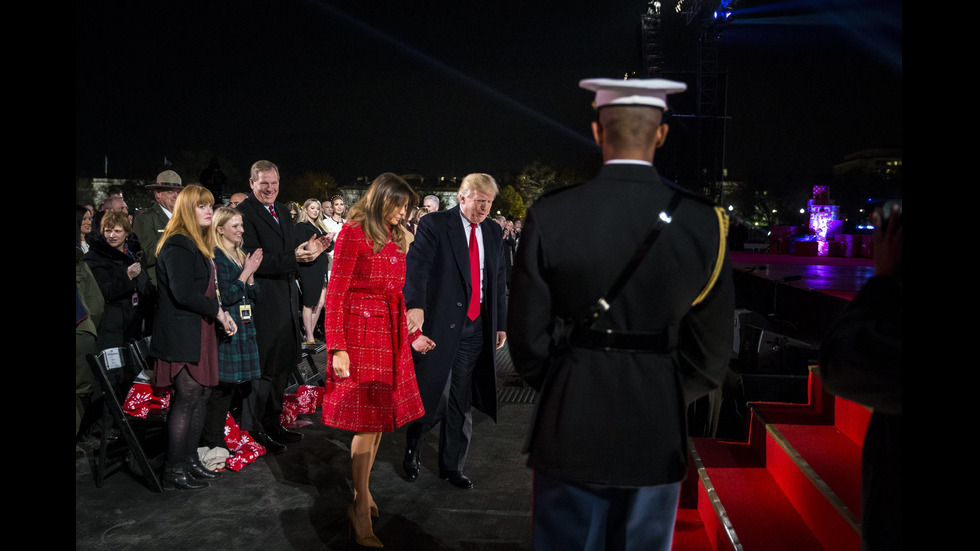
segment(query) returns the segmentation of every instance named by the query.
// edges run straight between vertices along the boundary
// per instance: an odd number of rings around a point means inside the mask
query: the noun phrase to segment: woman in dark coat
[[[156,358],[156,386],[174,386],[168,419],[169,446],[163,479],[164,488],[195,490],[208,487],[205,479],[216,478],[218,474],[206,469],[199,459],[197,449],[204,423],[207,403],[212,387],[218,383],[217,330],[232,336],[238,329],[229,314],[221,308],[217,296],[213,249],[209,246],[207,233],[212,220],[213,195],[205,187],[191,185],[184,188],[178,196],[172,218],[165,228],[157,247],[158,306],[154,322],[154,334],[151,343],[151,355]]]
[[[101,223],[102,238],[91,239],[90,249],[83,258],[91,270],[105,300],[104,312],[98,330],[98,349],[123,346],[127,343],[143,338],[144,305],[148,303],[152,288],[147,275],[142,269],[139,260],[143,253],[137,240],[129,239],[132,229],[127,214],[121,211],[109,211],[103,217]]]
[[[405,255],[413,239],[412,235],[401,222],[410,204],[418,199],[409,185],[397,175],[388,173],[380,175],[352,210],[350,220],[342,229],[337,240],[325,311],[325,330],[331,376],[326,379],[321,419],[325,425],[355,432],[351,445],[352,472],[354,500],[348,511],[356,542],[363,546],[382,547],[373,532],[371,517],[378,514],[369,487],[369,479],[382,434],[422,416],[424,412],[414,374],[402,289],[405,278]]]
[[[303,345],[308,346],[314,345],[314,330],[325,301],[327,280],[326,280],[330,259],[328,254],[321,254],[313,262],[305,263],[299,263],[299,277],[302,293],[302,317],[305,333]],[[320,213],[320,201],[311,198],[306,201],[298,215],[295,234],[295,245],[299,246],[310,240],[314,236],[318,238],[328,236],[328,232],[322,221]],[[332,252],[333,248],[332,241],[324,253]]]

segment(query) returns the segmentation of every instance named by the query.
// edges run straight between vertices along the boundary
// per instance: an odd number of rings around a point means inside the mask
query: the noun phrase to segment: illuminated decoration
[[[807,208],[809,220],[808,225],[811,235],[803,240],[808,241],[815,241],[817,245],[817,256],[828,256],[829,250],[829,242],[835,241],[837,234],[841,233],[843,224],[839,217],[839,206],[834,204],[829,197],[829,187],[822,185],[818,185],[813,188],[812,198],[808,202]]]

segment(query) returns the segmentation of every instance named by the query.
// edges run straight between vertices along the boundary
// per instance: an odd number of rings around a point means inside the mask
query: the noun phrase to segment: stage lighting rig
[[[695,0],[678,0],[675,6],[675,12],[685,16],[686,23],[690,24],[701,12],[707,9],[711,9],[712,18],[715,22],[722,23],[730,21],[734,14],[734,9],[740,0],[717,0],[713,1]]]

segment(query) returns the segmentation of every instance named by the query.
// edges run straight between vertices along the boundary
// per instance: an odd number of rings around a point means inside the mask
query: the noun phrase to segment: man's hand
[[[435,348],[436,344],[429,338],[421,334],[412,344],[413,349],[422,354],[425,354],[429,351]]]
[[[414,308],[408,310],[406,314],[407,325],[408,333],[410,334],[421,329],[424,322],[424,310],[420,308]]]
[[[496,349],[500,349],[504,345],[506,341],[506,333],[503,331],[498,331],[496,334]]]
[[[317,243],[321,251],[325,251],[330,245],[333,240],[332,234],[328,234],[317,238]]]
[[[296,261],[302,263],[309,263],[316,259],[323,250],[317,242],[317,236],[311,236],[310,240],[299,246],[295,249]]]

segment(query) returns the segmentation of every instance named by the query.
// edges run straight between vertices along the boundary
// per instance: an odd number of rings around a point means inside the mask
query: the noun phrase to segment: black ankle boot
[[[198,457],[191,457],[186,464],[186,469],[188,473],[198,480],[215,479],[220,477],[222,473],[209,470],[200,460]]]
[[[187,470],[186,463],[175,466],[168,464],[165,466],[163,476],[161,480],[162,485],[165,490],[181,489],[182,490],[201,490],[206,488],[210,485],[206,482],[198,480],[191,475]]]

